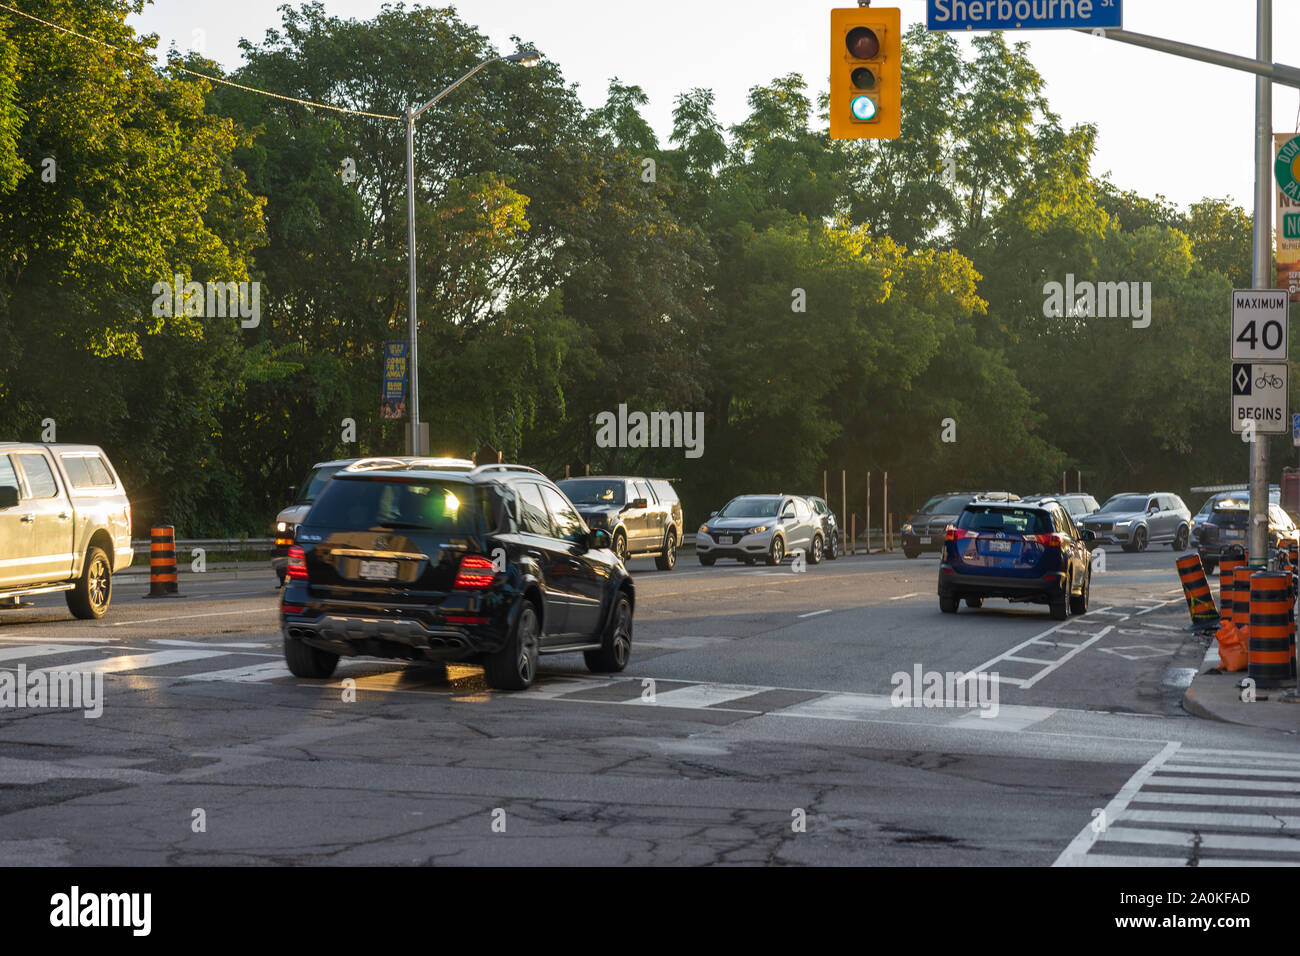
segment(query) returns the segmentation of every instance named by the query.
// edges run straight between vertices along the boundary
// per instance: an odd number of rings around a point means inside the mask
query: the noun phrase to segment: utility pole
[[[1256,77],[1255,182],[1252,264],[1252,287],[1257,290],[1272,289],[1272,216],[1273,190],[1272,79],[1265,74]],[[1267,569],[1268,554],[1269,458],[1268,435],[1258,433],[1251,444],[1249,564],[1252,568]],[[1257,0],[1257,61],[1270,64],[1272,55],[1272,0]]]

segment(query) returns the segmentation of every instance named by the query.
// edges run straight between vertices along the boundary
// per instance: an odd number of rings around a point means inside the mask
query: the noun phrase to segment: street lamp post
[[[485,67],[500,62],[518,63],[526,67],[536,66],[540,61],[540,55],[534,50],[522,50],[507,56],[491,58],[480,63],[418,108],[408,108],[406,114],[406,158],[408,203],[409,308],[408,313],[410,363],[410,420],[409,449],[411,454],[418,455],[425,451],[420,444],[420,424],[419,420],[416,279],[415,203],[414,188],[414,121],[425,111]]]

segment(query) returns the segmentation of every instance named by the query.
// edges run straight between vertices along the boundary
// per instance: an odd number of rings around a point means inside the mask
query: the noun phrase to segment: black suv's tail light
[[[466,555],[461,562],[453,586],[457,589],[482,589],[490,586],[495,576],[495,569],[492,561],[480,555]]]
[[[295,545],[289,548],[286,574],[288,578],[299,580],[308,580],[308,574],[304,550],[299,546]]]

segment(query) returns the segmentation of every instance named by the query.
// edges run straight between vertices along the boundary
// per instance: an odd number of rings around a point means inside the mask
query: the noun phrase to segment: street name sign
[[[1231,358],[1235,361],[1259,361],[1286,362],[1288,358],[1288,294],[1286,290],[1234,290],[1232,302],[1232,323]]]
[[[933,31],[1035,29],[1101,29],[1122,27],[1122,0],[927,0],[927,29]]]
[[[1286,434],[1290,428],[1292,418],[1288,413],[1288,365],[1284,363],[1233,363],[1232,374],[1231,424],[1233,433],[1240,433],[1246,430],[1248,422],[1254,421],[1254,429],[1257,434]]]

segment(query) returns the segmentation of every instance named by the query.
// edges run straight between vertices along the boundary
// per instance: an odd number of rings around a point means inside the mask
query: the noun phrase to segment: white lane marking
[[[914,592],[889,598],[890,601],[894,601],[906,599],[914,597],[922,596],[922,592]]]
[[[1174,846],[1192,848],[1199,843],[1199,848],[1212,849],[1279,851],[1300,853],[1300,840],[1285,838],[1214,834],[1199,834],[1187,831],[1121,827],[1113,827],[1101,836],[1104,842],[1115,842]]]
[[[527,699],[544,700],[551,699],[572,693],[608,687],[625,680],[625,678],[605,679],[567,678],[547,679],[544,683],[536,684],[528,690],[526,695]]]
[[[177,650],[131,655],[122,655],[90,662],[80,662],[61,668],[42,668],[41,671],[70,670],[85,672],[114,673],[122,671],[131,671],[220,656],[226,656],[227,652],[221,651]]]
[[[1133,775],[1103,809],[1106,821],[1117,821],[1147,779],[1151,776],[1181,748],[1180,742],[1170,741]],[[1096,842],[1098,835],[1090,821],[1060,854],[1052,866],[1068,866],[1089,865],[1089,851]]]
[[[1240,767],[1187,766],[1172,764],[1161,769],[1161,774],[1192,774],[1221,773],[1249,777],[1277,777],[1300,778],[1300,769],[1271,769]],[[1290,782],[1284,782],[1278,781],[1276,786],[1281,787],[1293,786]],[[1213,778],[1222,785],[1228,785],[1227,781]]]
[[[642,648],[663,649],[675,651],[693,650],[730,642],[735,638],[720,636],[692,636],[685,635],[676,637],[666,637],[653,640],[642,640],[634,641],[634,648]],[[645,613],[639,610],[638,614]]]
[[[1150,803],[1176,805],[1192,805],[1253,809],[1300,809],[1300,798],[1209,793],[1154,792],[1148,793],[1143,792],[1134,797],[1133,804]],[[1294,845],[1300,853],[1300,840]]]
[[[1300,764],[1300,755],[1293,751],[1262,751],[1256,750],[1248,751],[1208,748],[1198,748],[1179,753],[1179,759],[1172,763],[1183,763],[1191,760],[1209,757],[1229,758],[1225,766],[1235,765],[1238,758],[1244,758],[1273,761],[1287,761]]]
[[[18,661],[33,657],[46,656],[58,654],[81,652],[98,649],[93,645],[49,644],[38,644],[13,647],[6,647],[0,648],[0,661]]]
[[[1058,669],[1085,649],[1103,638],[1113,629],[1114,625],[1107,626],[1054,662],[1046,666],[1036,674],[1018,684],[1023,689],[1028,689],[1038,682]],[[966,673],[960,680],[964,682],[969,681],[978,673],[983,672],[1000,661],[1008,659],[1027,647],[1047,636],[1062,629],[1064,625],[1056,625],[976,667]]]
[[[159,623],[163,622],[222,616],[231,616],[236,615],[247,616],[260,613],[279,613],[279,605],[267,608],[253,608],[236,611],[204,613],[200,614],[149,618],[115,622],[110,624],[104,624],[94,625],[98,627],[118,627],[134,625]]]
[[[1047,660],[1039,659],[1017,656],[1005,656],[1003,660],[1020,662],[1043,665],[1048,665],[1054,662]]]
[[[1171,765],[1199,765],[1204,770],[1210,770],[1212,766],[1226,772],[1235,772],[1238,767],[1247,766],[1275,767],[1281,762],[1289,762],[1292,766],[1300,768],[1300,755],[1262,752],[1251,752],[1255,755],[1242,755],[1233,759],[1229,762],[1225,762],[1224,755],[1201,752],[1184,751]]]
[[[283,660],[266,663],[222,670],[183,675],[178,679],[188,681],[228,681],[238,683],[257,682],[292,676]]]
[[[944,725],[953,728],[969,728],[973,725],[977,725],[979,729],[1009,732],[1017,732],[1052,716],[1057,712],[1055,708],[1025,706],[1024,704],[1000,706],[996,715],[988,718],[983,711],[971,711]]]
[[[190,647],[204,647],[250,649],[260,649],[270,647],[270,644],[263,642],[256,643],[248,642],[231,642],[227,643],[203,641],[195,641],[176,639],[150,639],[148,643],[167,646]]]
[[[1128,612],[1122,612],[1105,609],[1089,609],[1088,614],[1098,614],[1126,618],[1129,616]]]
[[[75,636],[66,637],[43,635],[39,639],[41,644],[63,642],[74,644],[82,643],[89,644],[110,644],[115,639],[107,637]],[[30,635],[0,635],[0,646],[15,642],[30,644],[35,639]]]
[[[1152,857],[1094,854],[1083,858],[1076,865],[1088,867],[1184,867],[1188,864],[1185,857],[1152,856]],[[1199,867],[1228,867],[1235,868],[1251,866],[1290,866],[1299,864],[1261,860],[1222,858],[1204,858],[1197,861]]]
[[[1136,612],[1135,616],[1140,616],[1151,612],[1157,610],[1170,604],[1177,603],[1173,600],[1169,600],[1153,606],[1147,607],[1140,611]]]
[[[766,716],[792,717],[854,721],[868,719],[870,715],[895,710],[890,697],[882,695],[863,695],[839,693],[832,693],[818,698],[770,711]]]
[[[1284,816],[1269,814],[1224,813],[1166,810],[1130,810],[1125,813],[1125,820],[1138,822],[1182,824],[1198,827],[1254,828],[1296,832],[1300,835],[1300,816]]]
[[[824,614],[831,613],[831,609],[825,609],[820,611],[810,612],[796,616],[800,619],[807,618]]]
[[[697,709],[707,708],[764,692],[768,688],[757,686],[714,684],[704,684],[695,686],[673,689],[657,693],[654,702],[655,706],[683,707]],[[650,702],[639,697],[621,702],[627,704],[649,704]]]

